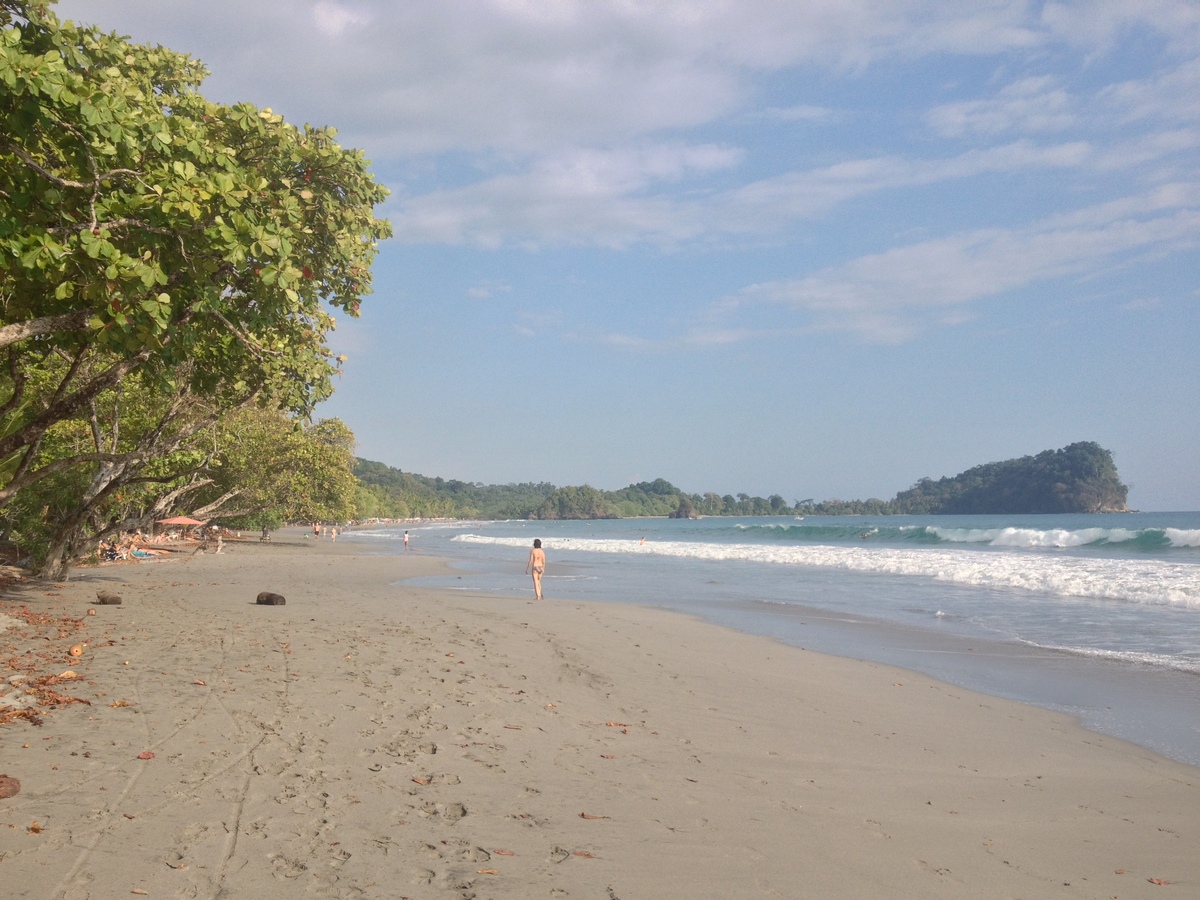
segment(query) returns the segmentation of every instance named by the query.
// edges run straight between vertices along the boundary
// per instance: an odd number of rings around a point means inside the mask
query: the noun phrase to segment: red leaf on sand
[[[155,754],[150,751],[144,751],[138,754],[137,758],[142,760],[146,760],[155,758]]]
[[[573,855],[577,857],[593,859],[596,857],[589,852],[580,850],[582,851],[574,851]]]
[[[200,679],[193,680],[193,684],[201,686],[206,686],[206,682],[205,681]]]
[[[1157,878],[1149,878],[1148,881],[1153,884],[1161,886],[1169,886],[1171,883],[1165,880]]]
[[[430,779],[426,778],[417,777],[413,777],[411,780],[415,783],[422,785],[426,785],[430,784]]]
[[[516,856],[515,852],[510,850],[504,849],[496,849],[492,851],[494,855],[511,856]]]

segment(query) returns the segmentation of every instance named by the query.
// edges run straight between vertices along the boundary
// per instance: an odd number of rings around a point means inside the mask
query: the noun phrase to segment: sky
[[[342,418],[359,439],[358,455],[419,474],[481,483],[544,482],[613,489],[662,476],[686,491],[822,499],[890,498],[919,480],[1090,439],[1112,451],[1134,509],[1200,510],[1200,5],[1193,0],[1080,0],[1076,2],[856,0],[61,0],[58,14],[192,54],[213,72],[203,88],[210,99],[269,107],[293,122],[337,127],[343,146],[361,148],[392,195],[379,212],[395,226],[375,265],[375,290],[356,321],[341,316],[330,346],[349,358],[319,416]]]

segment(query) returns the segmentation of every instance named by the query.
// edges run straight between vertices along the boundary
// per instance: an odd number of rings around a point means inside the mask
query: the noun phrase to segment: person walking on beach
[[[544,600],[542,592],[542,579],[546,566],[546,559],[541,540],[535,538],[526,567],[526,575],[532,570],[532,577],[535,593],[535,600]]]
[[[404,532],[403,539],[404,550],[406,553],[409,549],[409,533],[407,530]]]

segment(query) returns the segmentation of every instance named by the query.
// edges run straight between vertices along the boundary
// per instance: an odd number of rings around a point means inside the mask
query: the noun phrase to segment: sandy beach
[[[24,583],[5,589],[0,612],[17,623],[0,634],[9,675],[76,673],[51,688],[88,703],[62,703],[0,726],[0,772],[20,781],[19,794],[0,800],[0,895],[17,898],[412,898],[1121,898],[1200,897],[1200,770],[1084,729],[1059,714],[964,691],[907,671],[807,652],[667,612],[626,605],[527,600],[395,585],[397,580],[443,571],[442,562],[419,555],[372,555],[359,544],[304,541],[292,530],[270,544],[229,543],[223,553],[180,554],[162,561],[81,569],[65,584]],[[279,592],[286,606],[256,606],[259,591]],[[97,605],[98,589],[121,595],[121,605]]]

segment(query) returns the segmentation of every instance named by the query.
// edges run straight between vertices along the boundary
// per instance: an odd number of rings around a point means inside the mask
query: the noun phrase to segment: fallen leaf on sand
[[[609,721],[605,723],[606,726],[611,727],[625,728],[630,727],[628,723],[621,723],[613,721]]]
[[[193,680],[193,684],[201,686],[206,686],[206,682],[205,681],[200,679]]]
[[[42,833],[44,829],[42,825],[35,821],[28,828],[29,833],[34,834],[38,834]]]
[[[1125,869],[1117,869],[1116,871],[1115,869],[1115,874],[1119,875],[1123,875],[1127,872],[1126,871]]]
[[[499,871],[495,869],[481,869],[477,870],[477,874],[495,875],[499,875]]]
[[[586,820],[595,820],[608,819],[612,817],[607,816],[589,814],[585,812],[582,812],[578,815],[582,818]]]
[[[122,700],[117,700],[110,704],[110,708],[120,708],[129,706],[129,702]]]
[[[601,754],[601,758],[608,759],[615,759],[616,757],[615,755]]]
[[[504,726],[506,729],[517,730],[522,730],[522,726],[518,724],[507,724]]]
[[[123,813],[124,818],[131,820],[135,818],[136,817],[132,814],[127,813]]]
[[[580,850],[581,851],[574,851],[573,855],[577,857],[593,859],[596,857],[589,852]]]
[[[426,785],[430,784],[430,779],[426,778],[414,777],[410,780],[420,785]]]
[[[134,889],[130,892],[133,894],[140,895],[148,895],[148,892],[142,889]]]
[[[1149,878],[1148,881],[1153,884],[1161,886],[1169,886],[1171,883],[1165,880],[1157,878]]]
[[[138,754],[137,758],[142,760],[146,760],[155,758],[155,754],[150,751],[144,751]]]
[[[17,795],[20,791],[20,781],[5,774],[0,776],[0,799],[6,799]]]
[[[515,852],[510,850],[504,849],[496,849],[492,851],[494,855],[511,856],[516,856]]]
[[[549,703],[545,705],[545,708],[550,709],[555,709],[557,705],[553,703]]]

